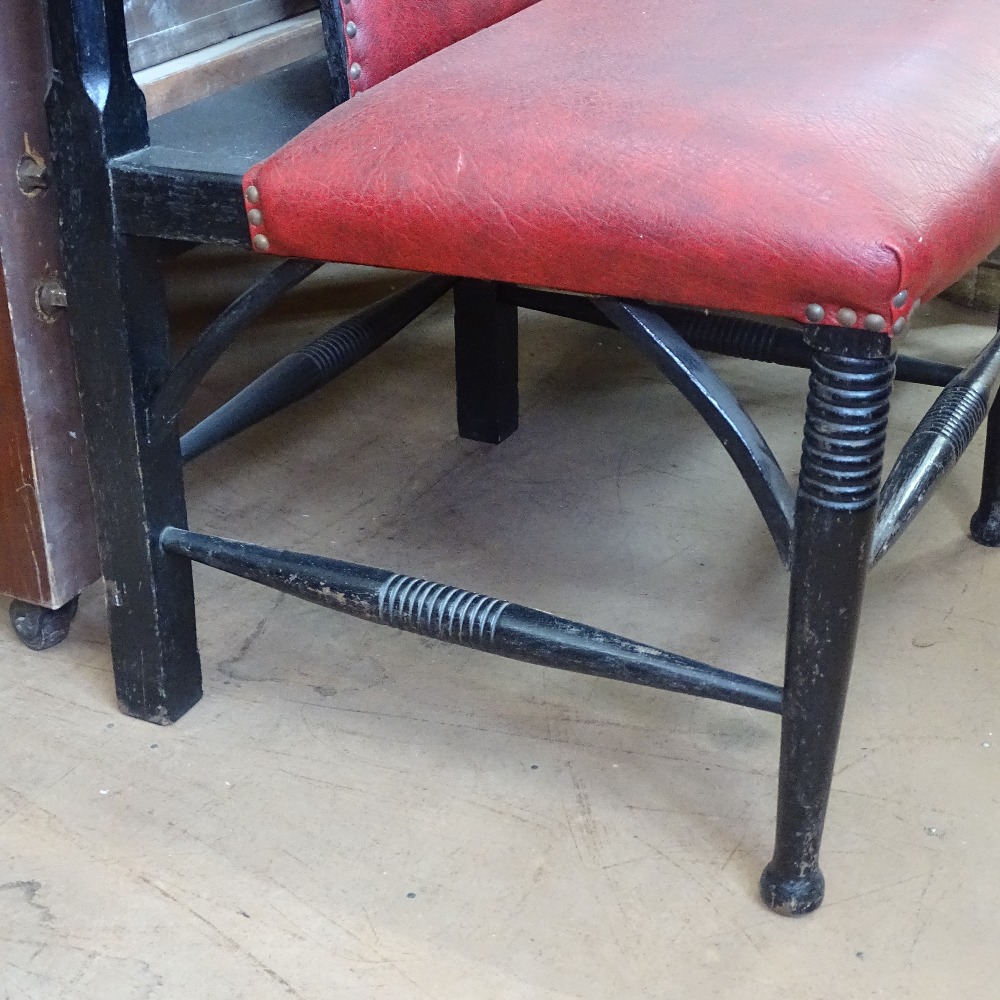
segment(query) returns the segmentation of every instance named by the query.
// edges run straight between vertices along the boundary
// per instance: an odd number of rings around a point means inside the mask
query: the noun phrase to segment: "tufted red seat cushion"
[[[256,246],[276,254],[363,263],[804,319],[810,304],[822,304],[825,321],[860,326],[874,314],[891,324],[905,316],[916,301],[942,290],[1000,242],[1000,4],[993,0],[913,4],[912,0],[737,0],[544,0],[398,73],[330,113],[246,176]]]

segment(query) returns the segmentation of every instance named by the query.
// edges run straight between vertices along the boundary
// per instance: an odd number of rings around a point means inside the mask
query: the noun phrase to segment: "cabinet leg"
[[[9,612],[11,624],[17,636],[26,647],[35,651],[42,651],[55,647],[66,639],[78,608],[78,598],[75,597],[60,608],[51,609],[15,599],[11,602]]]

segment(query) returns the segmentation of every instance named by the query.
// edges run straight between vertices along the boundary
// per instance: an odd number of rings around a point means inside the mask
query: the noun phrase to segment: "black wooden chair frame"
[[[772,323],[641,303],[583,297],[449,277],[426,277],[295,352],[180,441],[177,416],[195,385],[250,319],[321,265],[289,260],[256,283],[207,328],[180,362],[172,366],[160,264],[165,249],[178,242],[249,244],[241,181],[244,171],[348,94],[336,4],[324,2],[333,85],[309,60],[167,116],[150,127],[128,65],[122,0],[49,0],[54,76],[48,104],[60,201],[70,314],[97,510],[118,700],[124,713],[164,725],[181,717],[202,695],[190,562],[197,561],[356,617],[512,658],[781,713],[782,731],[776,848],[761,883],[764,900],[781,914],[805,913],[819,905],[824,891],[818,855],[867,572],[906,527],[985,418],[1000,374],[1000,336],[965,369],[895,355],[893,340],[884,333]],[[352,563],[270,549],[188,531],[182,463],[340,374],[403,328],[454,284],[458,421],[462,436],[498,443],[517,426],[517,311],[526,307],[616,328],[643,347],[716,433],[747,483],[791,576],[785,681],[781,688],[545,613],[461,589]],[[799,486],[793,490],[755,424],[698,351],[811,368]],[[893,377],[945,387],[881,486],[885,434]],[[1000,417],[995,406],[990,417],[982,501],[972,533],[982,544],[1000,545]],[[187,129],[202,145],[175,141]]]

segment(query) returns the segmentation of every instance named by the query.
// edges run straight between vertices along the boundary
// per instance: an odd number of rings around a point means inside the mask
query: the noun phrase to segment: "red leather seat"
[[[246,182],[256,247],[277,254],[396,267],[816,321],[821,304],[825,323],[890,327],[908,314],[916,300],[939,292],[1000,242],[1000,4],[993,0],[914,4],[913,0],[737,0],[543,0],[391,77],[340,106],[248,174]]]

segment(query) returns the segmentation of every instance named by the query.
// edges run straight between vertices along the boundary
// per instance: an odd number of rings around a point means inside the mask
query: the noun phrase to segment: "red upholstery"
[[[346,39],[352,96],[433,53],[538,1],[535,0],[366,0],[336,0],[341,4],[344,26],[348,26]]]
[[[824,306],[826,322],[878,314],[892,324],[919,299],[941,290],[1000,242],[1000,4],[995,0],[919,3],[908,0],[764,0],[737,4],[713,0],[542,0],[533,6],[412,66],[337,108],[248,174],[263,220],[251,229],[259,246],[277,254],[356,262],[804,319],[810,302]]]

